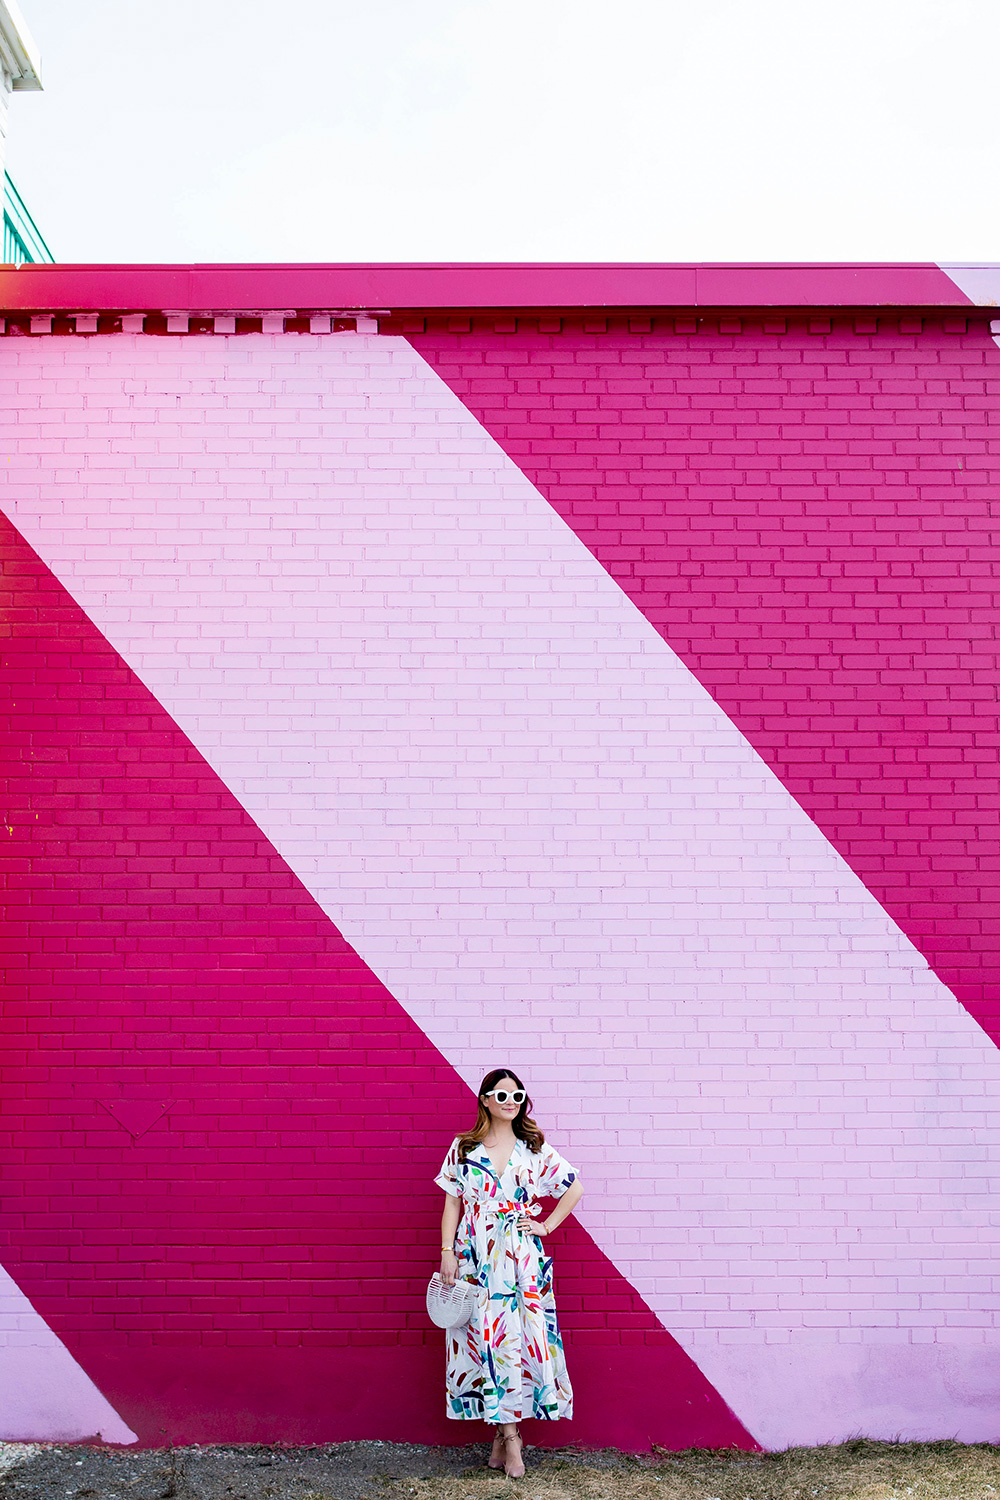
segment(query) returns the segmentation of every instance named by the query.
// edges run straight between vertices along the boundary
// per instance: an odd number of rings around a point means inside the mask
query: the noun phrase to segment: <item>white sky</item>
[[[992,0],[443,0],[20,0],[42,55],[45,92],[12,99],[7,165],[58,260],[68,261],[311,260],[670,260],[815,259],[1000,260],[997,77],[1000,6]]]

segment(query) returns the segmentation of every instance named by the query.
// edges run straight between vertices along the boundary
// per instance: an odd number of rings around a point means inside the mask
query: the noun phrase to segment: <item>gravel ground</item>
[[[516,1494],[527,1500],[814,1500],[1000,1500],[1000,1447],[954,1443],[898,1444],[858,1440],[831,1448],[794,1449],[778,1454],[711,1452],[624,1454],[613,1450],[525,1449],[526,1475],[519,1482],[485,1469],[486,1447],[437,1448],[370,1441],[303,1448],[253,1446],[131,1450],[72,1445],[0,1443],[0,1500],[265,1500],[509,1500]]]
[[[368,1441],[316,1447],[245,1446],[133,1450],[76,1445],[0,1444],[0,1497],[4,1500],[51,1500],[61,1496],[79,1500],[319,1500],[379,1500],[397,1488],[392,1482],[456,1476],[485,1465],[487,1447],[470,1446],[445,1448]]]

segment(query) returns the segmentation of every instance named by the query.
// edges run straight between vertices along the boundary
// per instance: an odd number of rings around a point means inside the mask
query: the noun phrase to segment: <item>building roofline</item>
[[[35,264],[0,270],[0,312],[78,310],[111,311],[228,309],[517,310],[586,308],[629,311],[659,309],[946,309],[995,308],[1000,300],[1000,266],[978,263],[945,267],[932,263],[386,263],[310,264]]]
[[[0,0],[0,61],[11,77],[13,89],[17,91],[36,91],[42,89],[40,52],[27,26],[16,0]]]

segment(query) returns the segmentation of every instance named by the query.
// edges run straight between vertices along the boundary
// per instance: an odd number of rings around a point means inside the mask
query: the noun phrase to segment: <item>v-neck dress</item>
[[[447,1416],[504,1424],[531,1417],[553,1420],[572,1417],[573,1398],[553,1295],[552,1258],[544,1253],[544,1238],[517,1229],[515,1220],[545,1197],[560,1197],[576,1179],[578,1173],[547,1143],[535,1154],[518,1138],[506,1169],[498,1175],[484,1146],[473,1147],[464,1163],[458,1160],[458,1141],[453,1142],[435,1182],[446,1192],[462,1199],[462,1214],[454,1240],[458,1276],[479,1287],[479,1304],[467,1326],[447,1333]]]

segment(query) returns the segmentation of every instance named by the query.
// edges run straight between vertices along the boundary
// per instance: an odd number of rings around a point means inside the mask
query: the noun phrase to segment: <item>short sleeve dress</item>
[[[485,1146],[471,1148],[464,1163],[458,1160],[458,1141],[453,1142],[435,1182],[446,1192],[462,1199],[462,1214],[454,1242],[458,1276],[479,1286],[479,1304],[467,1326],[447,1333],[447,1416],[454,1419],[476,1419],[499,1424],[530,1417],[553,1420],[572,1417],[573,1398],[553,1296],[552,1258],[544,1253],[544,1238],[518,1230],[515,1220],[526,1211],[537,1210],[537,1199],[561,1196],[577,1178],[576,1170],[547,1143],[535,1154],[518,1138],[506,1170],[498,1176]]]

